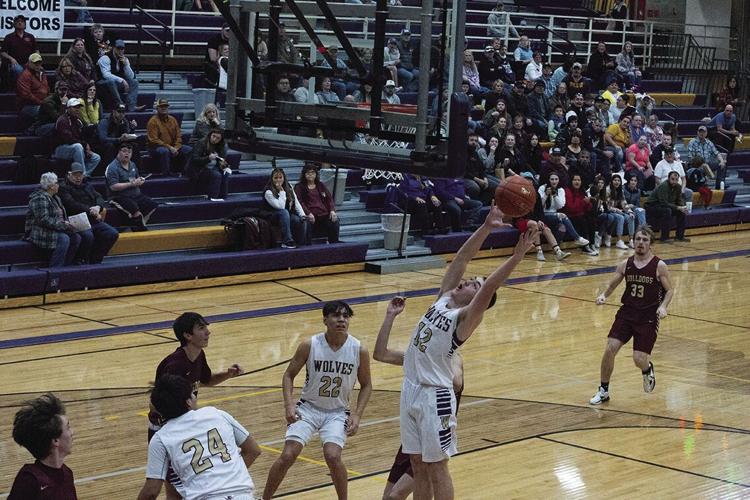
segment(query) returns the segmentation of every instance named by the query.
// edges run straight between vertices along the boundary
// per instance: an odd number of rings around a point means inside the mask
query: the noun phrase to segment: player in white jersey
[[[446,499],[454,499],[453,485],[448,468],[448,458],[456,453],[456,400],[453,388],[452,358],[454,353],[472,334],[482,321],[485,310],[494,305],[497,290],[532,247],[536,230],[530,229],[521,235],[512,256],[486,278],[462,279],[466,268],[492,230],[505,226],[502,212],[493,204],[482,226],[476,230],[462,246],[447,269],[436,301],[423,316],[417,325],[404,355],[404,377],[401,394],[400,409],[401,442],[404,453],[410,455],[414,476],[414,499]]]
[[[262,499],[270,500],[291,466],[315,432],[319,432],[325,458],[339,499],[347,499],[347,472],[341,457],[346,438],[355,434],[372,391],[368,351],[359,341],[348,333],[349,322],[353,312],[349,305],[338,300],[325,304],[323,314],[326,331],[306,340],[299,345],[283,376],[282,382],[285,407],[285,417],[288,424],[284,449],[269,471]],[[304,365],[306,369],[306,380],[299,401],[295,403],[293,396],[293,381]],[[355,412],[349,412],[349,397],[357,379],[360,385]]]
[[[261,453],[260,448],[248,431],[229,414],[213,407],[197,409],[197,397],[192,385],[187,379],[177,375],[166,374],[157,379],[151,395],[151,403],[166,421],[149,443],[146,481],[137,500],[154,500],[158,497],[170,466],[179,479],[173,486],[183,498],[191,500],[217,500],[222,499],[253,500],[254,487],[248,468]]]

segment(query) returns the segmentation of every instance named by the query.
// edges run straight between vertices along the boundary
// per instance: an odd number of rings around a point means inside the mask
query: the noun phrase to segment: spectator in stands
[[[364,103],[371,104],[373,86],[368,83],[362,83],[361,88],[356,90],[352,95],[354,102],[359,103]],[[437,101],[437,99],[434,100]]]
[[[218,61],[222,54],[221,51],[221,46],[225,45],[229,46],[229,39],[231,32],[228,24],[224,23],[218,33],[210,37],[207,42],[207,46],[204,61],[205,66],[212,65],[215,67],[215,71],[218,75]]]
[[[580,129],[576,128],[570,132],[570,138],[568,143],[563,150],[565,156],[566,164],[571,172],[577,170],[581,155],[584,150],[581,145],[582,133]]]
[[[516,146],[524,156],[527,152],[532,131],[527,128],[529,124],[529,120],[524,117],[524,115],[517,114],[514,118],[511,132],[515,135],[516,141]]]
[[[291,64],[298,64],[300,60],[300,55],[299,51],[296,47],[293,37],[286,32],[286,24],[283,22],[279,22],[279,36],[278,55],[279,61]]]
[[[505,116],[499,116],[496,121],[494,125],[488,130],[488,137],[494,137],[498,139],[499,143],[503,143],[507,134],[508,134],[510,130],[509,121]]]
[[[717,114],[709,120],[704,119],[704,122],[707,127],[716,127],[711,137],[715,144],[723,147],[730,155],[734,150],[737,139],[742,134],[736,129],[737,122],[737,118],[734,112],[733,105],[729,104],[725,106],[723,111]]]
[[[635,231],[635,214],[630,208],[624,194],[622,177],[619,175],[613,175],[607,188],[607,199],[609,212],[614,218],[615,222],[616,248],[621,249],[633,248],[633,239]],[[627,223],[629,238],[629,244],[626,245],[622,239],[624,232],[624,228]],[[605,246],[610,247],[611,241],[605,235]]]
[[[606,143],[604,139],[604,128],[600,119],[596,118],[582,129],[582,144],[585,149],[591,152],[591,156],[592,170],[596,173],[601,174],[604,178],[608,180],[611,174],[610,160],[615,154],[611,151],[606,149]],[[593,179],[584,179],[588,185]]]
[[[66,104],[66,112],[56,120],[54,138],[57,145],[54,151],[54,157],[58,159],[70,160],[85,165],[84,175],[90,177],[102,159],[98,154],[92,151],[89,144],[83,140],[83,124],[80,118],[83,102],[77,98],[69,98]]]
[[[16,81],[24,70],[24,65],[29,61],[32,54],[37,53],[37,49],[35,37],[30,33],[26,32],[26,17],[19,14],[13,18],[13,31],[4,37],[0,54],[4,65],[7,69],[10,77],[10,85],[15,87]]]
[[[623,188],[623,194],[628,205],[628,209],[632,211],[635,215],[636,221],[636,229],[645,225],[646,223],[646,216],[645,209],[641,207],[641,199],[642,191],[638,186],[638,180],[637,176],[633,174],[626,175],[626,183]]]
[[[525,163],[520,174],[531,178],[532,182],[538,184],[542,167],[543,153],[537,133],[532,135],[529,141],[529,146],[524,156]]]
[[[594,108],[596,119],[597,117],[606,129],[611,123],[610,121],[611,117],[609,110],[610,108],[610,101],[601,96],[597,96],[594,100]]]
[[[613,171],[618,172],[622,172],[625,155],[625,149],[632,144],[630,133],[630,122],[631,120],[629,116],[620,116],[620,120],[606,128],[604,135],[605,144],[607,144],[606,149],[613,153],[613,160],[615,165]]]
[[[592,206],[591,213],[596,229],[592,248],[596,249],[600,248],[603,240],[607,241],[607,246],[611,246],[611,239],[610,232],[614,229],[615,221],[614,215],[609,213],[609,209],[607,201],[607,192],[605,182],[602,176],[597,175],[588,190],[588,199]]]
[[[540,79],[545,85],[544,95],[550,100],[555,93],[560,82],[556,82],[552,77],[552,66],[549,62],[545,62],[542,66],[542,74]]]
[[[688,242],[691,240],[685,237],[685,232],[687,208],[681,192],[679,172],[670,172],[666,182],[663,182],[652,191],[645,204],[647,219],[651,224],[660,224],[660,241],[663,243],[670,243],[669,237],[672,217],[676,217],[676,241],[681,242]]]
[[[109,35],[105,31],[101,24],[96,23],[91,26],[90,29],[85,31],[84,36],[84,43],[86,51],[93,62],[98,62],[101,57],[111,51],[111,44],[112,42]]]
[[[102,118],[99,122],[98,127],[98,144],[104,164],[109,165],[114,158],[116,152],[116,148],[120,143],[138,141],[138,146],[134,147],[131,156],[131,157],[136,164],[139,158],[138,147],[146,146],[142,135],[139,139],[136,134],[137,124],[135,120],[127,120],[126,115],[126,109],[124,104],[120,104],[113,109],[110,116]]]
[[[594,223],[591,214],[592,205],[585,191],[581,175],[576,173],[571,176],[571,186],[564,188],[565,204],[562,211],[568,218],[579,235],[589,244],[582,246],[582,252],[589,255],[594,256],[598,255],[598,252],[593,244],[595,236]]]
[[[512,22],[510,16],[510,14],[504,11],[504,4],[502,1],[498,1],[488,16],[487,21],[487,36],[497,37],[502,39],[506,39],[510,37],[519,38],[518,32]]]
[[[564,82],[565,78],[570,74],[572,66],[576,61],[572,57],[567,57],[564,62],[553,71],[551,79],[552,84],[556,90],[560,83]]]
[[[698,191],[704,204],[704,208],[708,210],[711,202],[713,193],[707,184],[708,179],[712,179],[714,175],[710,168],[701,156],[696,156],[691,159],[690,166],[686,173],[688,186],[693,192]]]
[[[571,73],[562,80],[566,83],[569,98],[574,98],[576,94],[586,95],[590,93],[592,88],[591,81],[582,75],[582,65],[576,61],[571,67]]]
[[[167,176],[171,176],[183,170],[189,159],[192,149],[189,145],[182,145],[182,135],[179,123],[173,116],[169,115],[169,103],[167,99],[162,98],[157,101],[157,113],[148,120],[147,127],[148,145],[151,156],[156,159],[160,173]]]
[[[494,49],[494,52],[493,56],[497,64],[502,70],[499,77],[505,84],[512,85],[516,81],[515,74],[513,69],[514,59],[513,55],[507,53],[507,48],[504,42],[499,38],[494,38],[492,41],[492,45]]]
[[[330,77],[324,77],[320,79],[320,87],[316,94],[318,102],[322,104],[336,104],[340,102],[338,94],[332,90],[332,81]]]
[[[628,11],[627,2],[624,0],[616,0],[614,5],[612,9],[609,14],[612,19],[618,20],[618,22],[612,23],[611,29],[608,24],[607,29],[609,31],[623,31],[624,27],[624,23],[622,20],[628,19]]]
[[[39,114],[42,101],[49,95],[49,85],[42,64],[42,56],[35,52],[30,55],[25,69],[21,72],[16,81],[16,104],[22,126],[28,126],[36,120]]]
[[[718,93],[715,103],[719,112],[725,109],[727,105],[731,105],[736,109],[742,106],[745,102],[741,97],[740,89],[738,86],[738,80],[736,76],[732,75],[728,78],[726,86]]]
[[[306,163],[302,170],[299,182],[294,186],[294,191],[312,225],[311,230],[313,236],[320,235],[326,235],[328,243],[339,243],[340,222],[335,209],[334,199],[327,187],[320,181],[319,170],[315,164]]]
[[[31,193],[25,223],[25,232],[24,239],[29,241],[37,247],[49,253],[48,268],[67,266],[77,262],[79,249],[81,242],[81,236],[68,220],[68,216],[58,193],[59,187],[57,175],[51,172],[43,173],[40,179],[40,188]]]
[[[114,45],[114,48],[108,53],[99,58],[98,63],[102,80],[116,82],[118,93],[115,95],[117,104],[125,103],[129,111],[141,111],[146,107],[137,105],[139,85],[136,77],[131,67],[129,60],[125,55],[125,42],[122,40],[117,40]],[[105,85],[101,81],[100,84]]]
[[[388,80],[385,85],[382,92],[381,97],[383,103],[385,104],[400,105],[401,103],[399,96],[396,93],[396,83],[392,80]]]
[[[419,63],[419,44],[411,39],[411,33],[409,29],[405,28],[401,30],[401,36],[398,44],[398,48],[400,55],[400,63],[397,71],[399,84],[407,91],[418,91]]]
[[[655,101],[652,97],[646,94],[635,94],[636,105],[634,111],[634,113],[638,114],[645,117],[649,116],[654,113]],[[628,96],[626,94],[626,104],[630,104]]]
[[[517,65],[520,70],[520,74],[522,74],[529,63],[533,61],[533,52],[530,46],[530,41],[528,36],[524,34],[519,37],[519,41],[514,53],[514,58]],[[520,76],[518,72],[516,74]]]
[[[631,139],[633,143],[637,143],[641,136],[645,136],[646,134],[645,128],[643,126],[643,116],[638,114],[632,115],[630,129]]]
[[[452,232],[462,232],[462,220],[465,213],[466,221],[469,227],[474,226],[477,222],[482,205],[480,201],[470,199],[467,195],[466,197],[463,179],[459,178],[448,179],[442,178],[438,178],[434,180],[434,193],[438,198],[441,204],[442,209],[446,212]]]
[[[282,236],[281,248],[296,248],[297,244],[304,245],[309,245],[311,241],[310,225],[313,218],[307,216],[300,202],[288,182],[284,171],[280,168],[274,168],[264,190],[264,198],[267,205],[273,212],[272,221],[280,228]]]
[[[145,177],[140,176],[136,165],[131,161],[132,151],[132,144],[126,142],[119,145],[116,158],[106,167],[105,176],[109,195],[112,204],[129,218],[131,230],[137,232],[147,230],[146,224],[158,206],[156,202],[141,192],[140,188],[146,181]]]
[[[508,97],[504,91],[504,85],[502,79],[498,79],[493,82],[490,92],[489,92],[483,97],[485,98],[484,105],[485,112],[486,112],[495,108],[498,101],[501,100],[505,101],[506,107],[507,108]],[[446,101],[447,104],[447,98]]]
[[[195,125],[189,140],[189,145],[193,146],[207,137],[209,131],[217,128],[221,128],[221,123],[219,111],[217,107],[214,103],[207,103],[204,107],[199,116],[196,120]]]
[[[552,116],[548,123],[547,131],[549,140],[555,141],[557,136],[565,122],[565,112],[563,107],[559,104],[554,104]]]
[[[644,129],[647,139],[649,146],[653,152],[654,148],[662,143],[662,138],[664,135],[664,130],[659,124],[657,115],[652,114],[648,116],[647,124]]]
[[[565,157],[561,148],[556,146],[551,148],[548,161],[543,164],[540,176],[539,183],[544,184],[549,183],[549,177],[553,174],[557,175],[559,184],[563,188],[570,186],[570,177]]]
[[[640,83],[641,71],[635,66],[633,47],[631,41],[626,41],[621,52],[616,55],[616,68],[617,74],[621,77],[624,82],[626,89],[635,87]]]
[[[532,61],[527,64],[525,68],[525,80],[535,82],[541,78],[543,73],[542,56],[541,52],[535,51],[533,55]]]
[[[420,229],[423,235],[429,235],[439,233],[447,233],[447,227],[444,222],[442,214],[442,204],[440,200],[433,190],[433,184],[429,180],[425,179],[418,175],[404,174],[402,179],[399,185],[399,189],[408,200],[408,211],[412,219],[412,226]]]
[[[482,201],[483,204],[488,205],[493,198],[497,183],[486,177],[484,165],[479,156],[478,149],[482,146],[479,146],[479,136],[475,133],[469,133],[468,137],[467,152],[467,163],[464,178],[464,183],[466,194],[472,199]]]
[[[36,121],[32,126],[30,130],[38,137],[47,137],[53,134],[57,120],[65,112],[68,99],[68,88],[66,83],[62,81],[55,81],[54,92],[46,97],[42,102],[40,106]]]
[[[567,111],[571,104],[569,94],[568,96],[567,84],[564,82],[560,82],[557,86],[555,92],[550,99],[550,107],[551,105],[554,111],[554,106],[561,106],[563,111],[563,115]]]
[[[672,147],[672,143],[673,145],[672,136],[666,133],[662,135],[662,140],[660,144],[653,148],[650,158],[650,163],[655,167],[660,161],[664,159],[664,151],[667,149],[674,149],[675,160],[680,161],[680,155],[678,151]]]
[[[398,41],[394,38],[390,38],[387,43],[384,49],[384,66],[388,71],[392,80],[398,84],[398,67],[400,63],[400,53],[398,47]]]
[[[337,95],[340,101],[343,101],[344,97],[349,93],[348,83],[342,79],[338,78],[333,78],[331,81],[333,90]],[[338,56],[339,52],[339,48],[335,45],[330,45],[327,50],[329,57],[335,61],[337,70],[346,72],[348,68],[346,61]],[[332,68],[328,61],[324,58],[320,65],[326,68]]]
[[[635,143],[630,145],[626,150],[626,157],[625,170],[626,176],[635,175],[638,180],[638,187],[650,191],[654,186],[654,170],[650,161],[651,152],[647,142],[647,136],[643,133]]]
[[[491,45],[487,45],[482,54],[478,66],[480,85],[494,90],[494,82],[498,80],[502,80],[504,69],[497,58],[495,58],[495,48]]]
[[[520,218],[514,219],[514,225],[520,233],[524,233],[530,228],[536,231],[538,228],[538,232],[533,242],[537,253],[537,261],[543,262],[546,261],[541,243],[541,236],[543,235],[546,241],[553,249],[556,260],[561,261],[570,256],[570,252],[563,252],[559,246],[551,228],[544,224],[544,212],[541,201],[541,198],[537,195],[534,207],[531,212]]]
[[[566,112],[565,119],[558,132],[555,141],[555,145],[563,149],[571,142],[572,135],[576,132],[580,132],[580,128],[578,125],[578,117],[574,110]]]
[[[533,92],[527,97],[528,117],[532,123],[531,127],[537,134],[545,138],[547,134],[547,118],[550,114],[551,110],[547,96],[544,94],[545,90],[545,84],[543,80],[539,79],[534,84]]]
[[[566,116],[566,121],[569,114],[570,110],[571,111],[575,112],[577,119],[577,125],[580,127],[584,127],[588,123],[588,119],[586,111],[584,96],[583,94],[577,93],[573,98],[571,103],[567,111]]]
[[[682,162],[676,160],[674,154],[674,150],[671,148],[664,150],[664,159],[657,164],[654,170],[654,177],[655,185],[657,186],[667,179],[668,175],[672,172],[675,172],[679,174],[679,179],[682,190],[683,197],[685,201],[692,201],[692,197],[693,193],[691,189],[687,187],[687,183],[686,174],[682,165]]]
[[[83,133],[83,137],[84,141],[92,146],[92,149],[97,150],[99,145],[98,134],[98,125],[101,119],[102,107],[101,102],[97,99],[96,92],[96,85],[92,80],[87,88],[84,96],[81,100],[83,101],[80,118],[84,126]]]
[[[224,201],[228,193],[228,184],[232,171],[225,158],[227,149],[224,140],[224,132],[219,128],[213,128],[201,139],[195,143],[190,163],[186,171],[187,175],[198,190],[212,201]]]
[[[577,246],[584,247],[589,244],[589,241],[579,235],[571,221],[562,210],[566,203],[565,192],[564,188],[559,184],[559,178],[556,173],[551,173],[548,179],[548,183],[542,185],[538,188],[538,192],[542,205],[544,213],[544,223],[552,229],[553,233],[560,232],[557,227],[562,226],[567,234],[569,234]]]
[[[290,102],[295,102],[295,98],[293,93],[291,89],[289,77],[285,74],[280,74],[276,83],[276,88],[275,97],[277,101]],[[282,115],[287,119],[293,119],[293,115],[289,115],[285,113]]]
[[[508,110],[514,117],[520,114],[525,116],[528,111],[528,103],[526,95],[526,89],[525,84],[522,80],[518,80],[514,85],[509,95]]]
[[[586,149],[582,148],[578,157],[575,165],[571,165],[569,169],[569,174],[572,175],[577,174],[581,176],[584,186],[588,186],[593,180],[596,174],[595,165],[592,161],[593,153]]]
[[[87,81],[96,80],[96,71],[94,62],[85,50],[85,41],[81,38],[75,38],[68,51],[65,56],[72,64],[74,69],[84,77]]]
[[[229,55],[229,44],[222,44],[217,48],[219,55],[216,61],[204,61],[204,86],[211,88],[216,88],[226,90],[227,74]]]
[[[493,174],[495,179],[503,181],[514,175],[520,175],[524,167],[524,159],[520,151],[516,146],[516,137],[514,133],[510,133],[505,136],[502,148],[495,154],[495,165]]]
[[[691,161],[693,157],[700,156],[710,167],[716,175],[715,189],[720,189],[726,174],[726,161],[723,155],[720,155],[718,150],[714,144],[707,137],[707,129],[704,124],[698,127],[697,137],[690,140],[688,144],[688,161]]]
[[[477,100],[481,100],[485,94],[489,92],[489,89],[481,85],[479,71],[472,52],[468,49],[464,51],[464,60],[462,68],[463,75],[463,79],[469,83],[470,87],[470,93],[475,95]]]
[[[588,75],[591,79],[595,89],[602,89],[607,87],[612,79],[616,77],[615,71],[616,64],[614,58],[607,53],[607,48],[605,42],[599,42],[594,52],[590,55],[587,67]]]
[[[616,105],[617,98],[623,94],[619,89],[619,85],[617,80],[613,80],[609,82],[609,83],[605,91],[601,94],[601,98],[602,97],[610,102],[610,105]]]
[[[623,115],[627,108],[627,103],[626,98],[623,94],[617,97],[615,106],[609,106],[609,119],[610,125],[618,123],[620,119]],[[627,112],[625,116],[629,116]]]
[[[82,263],[96,264],[101,263],[103,259],[109,252],[119,238],[119,234],[117,230],[105,222],[106,212],[106,202],[90,181],[84,175],[84,165],[74,162],[71,166],[66,179],[59,183],[59,195],[67,213],[73,215],[83,213],[87,214],[92,230],[77,233],[81,236],[81,250],[89,249],[88,254],[80,253]]]
[[[499,147],[500,143],[498,137],[493,135],[486,141],[484,145],[479,145],[482,146],[476,150],[480,159],[484,166],[486,175],[495,176],[495,169],[496,157],[500,154]]]
[[[75,70],[72,62],[65,57],[62,57],[56,71],[57,81],[62,81],[66,83],[68,88],[68,96],[71,97],[83,98],[89,83],[89,80]]]

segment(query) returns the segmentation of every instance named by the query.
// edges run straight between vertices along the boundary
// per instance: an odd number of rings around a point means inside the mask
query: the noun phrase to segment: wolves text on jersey
[[[352,363],[347,363],[338,361],[324,360],[315,360],[313,361],[316,372],[325,372],[336,373],[344,375],[348,375],[352,373],[355,365]]]
[[[453,323],[453,319],[445,316],[441,312],[436,309],[435,304],[428,309],[429,310],[425,313],[424,318],[431,322],[434,327],[439,329],[445,332],[449,331]]]

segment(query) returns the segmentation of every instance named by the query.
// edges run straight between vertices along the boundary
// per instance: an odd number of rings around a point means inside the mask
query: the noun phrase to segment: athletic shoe
[[[618,240],[615,246],[617,247],[615,248],[626,250],[628,249],[628,246],[622,240]]]
[[[646,393],[650,393],[654,390],[655,386],[655,376],[653,364],[652,362],[649,362],[649,368],[647,373],[643,375],[643,388]]]
[[[537,251],[537,257],[536,257],[538,261],[542,262],[546,261],[546,259],[542,250],[541,249]]]
[[[555,257],[557,261],[562,261],[571,255],[571,253],[569,252],[563,252],[562,250],[558,249],[555,253]]]
[[[607,234],[604,237],[604,243],[605,247],[611,247],[611,235]]]
[[[580,237],[575,241],[576,245],[583,247],[587,246],[589,244],[589,240],[586,239],[582,237]]]
[[[282,248],[288,249],[292,249],[296,248],[296,244],[292,241],[293,242],[287,242],[282,244],[281,247]]]
[[[610,399],[608,391],[604,390],[600,385],[595,395],[590,399],[590,405],[598,405],[608,401]]]
[[[226,201],[222,198],[210,198],[210,201],[215,202],[221,202]]]
[[[595,233],[594,243],[594,247],[596,248],[600,248],[601,246],[601,237],[599,233],[597,233],[599,232]]]

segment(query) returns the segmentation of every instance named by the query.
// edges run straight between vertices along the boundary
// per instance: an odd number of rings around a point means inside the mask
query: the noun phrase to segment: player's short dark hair
[[[202,326],[209,325],[209,322],[200,314],[193,312],[185,312],[178,317],[174,322],[172,326],[176,337],[182,346],[186,345],[187,341],[184,337],[185,334],[192,334],[193,330],[196,326]]]
[[[651,227],[647,224],[645,224],[638,227],[635,232],[634,235],[640,232],[648,236],[649,237],[649,241],[651,244],[654,243],[655,239],[655,234]]]
[[[354,315],[352,308],[344,301],[330,301],[325,304],[322,311],[323,316],[326,317],[331,314],[340,313],[345,313],[350,317]]]
[[[24,447],[37,459],[41,460],[47,457],[53,440],[59,438],[63,431],[61,415],[65,415],[65,408],[62,402],[52,393],[48,393],[38,398],[25,402],[23,407],[15,414],[12,434],[15,442]]]
[[[176,418],[186,413],[191,409],[186,405],[186,400],[190,399],[193,391],[193,386],[186,378],[172,374],[164,374],[156,380],[154,387],[151,391],[150,400],[153,406],[162,417],[167,420]]]

